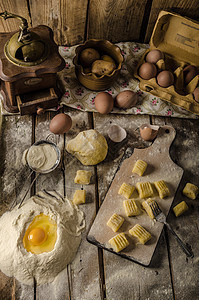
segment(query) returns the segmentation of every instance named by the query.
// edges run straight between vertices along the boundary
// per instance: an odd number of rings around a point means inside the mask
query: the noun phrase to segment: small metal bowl
[[[45,140],[41,140],[37,142],[32,145],[28,150],[28,151],[34,146],[36,146],[44,144],[48,144],[52,146],[55,150],[57,154],[57,158],[55,163],[51,168],[46,170],[42,170],[34,168],[29,165],[27,160],[26,160],[28,165],[32,171],[39,173],[45,174],[50,172],[54,170],[59,164],[61,159],[61,155],[60,150],[57,145],[52,142]],[[26,155],[27,157],[27,154]]]
[[[123,61],[123,56],[122,56],[120,48],[109,41],[108,40],[96,39],[90,39],[85,42],[85,43],[81,45],[76,48],[76,55],[73,60],[73,62],[75,66],[75,71],[77,78],[82,85],[91,90],[100,91],[100,90],[104,90],[110,87],[113,82],[118,78],[121,68]],[[99,53],[103,55],[106,54],[112,57],[116,63],[116,69],[109,75],[103,75],[99,77],[92,73],[85,73],[83,68],[79,61],[79,57],[81,52],[87,48],[92,48],[96,49]]]

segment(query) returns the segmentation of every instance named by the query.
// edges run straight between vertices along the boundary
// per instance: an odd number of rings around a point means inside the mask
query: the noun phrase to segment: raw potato
[[[108,145],[106,140],[104,136],[99,133],[98,131],[91,129],[92,130],[88,130],[80,132],[76,137],[68,142],[66,146],[66,150],[80,160],[80,162],[84,165],[95,165],[104,160],[107,154],[108,150]]]
[[[84,49],[80,54],[80,62],[83,67],[90,67],[94,61],[100,59],[100,55],[97,50],[96,50],[93,48],[86,48],[88,49]]]
[[[111,56],[107,55],[103,55],[101,58],[102,60],[114,63],[115,65],[115,61],[114,60]]]
[[[114,63],[102,60],[96,60],[92,65],[92,73],[93,73],[99,76],[105,75],[109,75],[110,74],[114,71],[116,67]]]

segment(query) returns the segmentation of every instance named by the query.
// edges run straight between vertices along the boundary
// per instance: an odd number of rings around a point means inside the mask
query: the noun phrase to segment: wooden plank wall
[[[65,45],[69,46],[78,44],[83,42],[89,38],[100,38],[107,39],[113,42],[130,41],[149,42],[152,31],[158,15],[161,10],[171,10],[182,15],[186,16],[199,21],[199,0],[167,0],[115,0],[53,0],[46,1],[34,0],[0,0],[0,12],[7,11],[20,15],[26,18],[32,27],[42,24],[50,26],[54,32],[55,41],[60,45]],[[14,19],[10,19],[6,21],[0,18],[0,32],[5,32],[18,30],[19,21]]]

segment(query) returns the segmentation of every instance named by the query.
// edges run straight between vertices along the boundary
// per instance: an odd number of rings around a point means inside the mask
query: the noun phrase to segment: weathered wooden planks
[[[0,207],[0,213],[1,215],[8,209],[10,204],[14,201],[19,201],[28,187],[30,183],[30,178],[26,180],[31,171],[28,168],[23,166],[21,160],[23,151],[31,145],[32,137],[32,117],[30,116],[21,117],[17,116],[3,116],[3,120],[1,134],[1,139],[0,154],[2,163],[1,166],[1,183],[0,196],[1,200]],[[11,299],[12,296],[22,300],[25,299],[32,300],[34,296],[33,293],[33,289],[30,287],[22,284],[13,278],[9,278],[2,273],[0,273],[0,299]],[[30,195],[30,192],[27,194]]]
[[[0,13],[5,11],[22,16],[27,19],[29,25],[31,25],[31,22],[29,14],[28,5],[28,4],[26,0],[19,0],[21,1],[13,0],[1,0],[0,5]],[[14,18],[5,20],[1,18],[0,19],[0,32],[9,32],[19,30],[19,26],[21,23],[19,20],[15,19]]]
[[[68,281],[67,268],[60,273],[52,283],[45,284],[41,286],[37,286],[36,293],[36,299],[69,299],[69,292]],[[41,174],[36,181],[35,188],[35,194],[39,191],[44,189],[48,191],[55,189],[62,194],[64,194],[64,178],[62,170],[62,164],[60,164],[55,170],[49,173],[45,174]],[[35,141],[41,140],[45,140],[50,133],[49,128],[50,119],[56,114],[52,113],[47,113],[44,115],[36,118],[35,131]],[[56,136],[52,134],[49,136],[49,140],[59,145],[60,147],[63,146],[64,140],[64,135]]]
[[[91,0],[90,3],[88,17],[89,15],[88,24],[88,38],[100,38],[107,39],[113,42],[135,40],[133,41],[139,40],[141,27],[144,15],[145,8],[147,1],[133,1],[135,0],[128,1],[118,0],[120,1],[106,0]]]
[[[199,168],[199,154],[198,150],[199,142],[199,131],[198,133],[199,124],[199,120],[184,120],[172,118],[166,122],[176,128],[177,136],[171,148],[171,156],[178,165],[184,168],[184,174],[173,204],[173,207],[182,201],[186,201],[187,205],[189,206],[189,210],[183,215],[177,218],[173,215],[175,214],[171,210],[168,220],[173,227],[182,239],[191,246],[194,253],[194,259],[187,259],[185,255],[180,248],[172,234],[168,231],[171,264],[171,268],[174,290],[176,299],[198,299],[199,297],[198,283],[199,271],[198,265],[199,257],[199,242],[198,238],[199,230],[199,206],[198,197],[196,200],[192,200],[186,197],[182,194],[182,190],[187,182],[190,182],[198,186]]]
[[[151,265],[149,269],[119,257],[104,250],[104,265],[106,293],[107,299],[144,299],[148,298],[159,299],[163,298],[168,299],[172,299],[172,289],[169,271],[169,264],[167,254],[167,249],[165,239],[163,234],[158,245],[153,257]],[[114,122],[126,129],[128,134],[126,143],[123,146],[123,150],[128,147],[132,148],[143,148],[151,143],[141,141],[138,128],[143,124],[150,122],[149,117],[145,116],[121,116],[113,117],[112,115],[106,116],[101,116],[96,114],[94,120],[94,127],[106,135],[109,122]],[[99,165],[97,168],[99,181],[98,182],[100,199],[102,202],[119,163],[121,157],[117,148],[117,144],[109,150],[114,153],[115,157],[120,157],[119,159],[111,159],[103,165]]]
[[[74,261],[69,266],[69,277],[71,293],[71,299],[79,299],[83,300],[90,299],[100,299],[100,276],[98,260],[98,249],[86,241],[86,236],[96,213],[96,208],[95,183],[95,168],[92,166],[84,166],[75,158],[65,151],[65,156],[64,160],[65,166],[65,184],[66,194],[69,199],[73,198],[74,191],[82,188],[86,190],[86,203],[79,208],[85,213],[86,227],[82,235],[82,241]],[[83,112],[72,111],[71,114],[73,122],[72,128],[66,136],[66,144],[69,139],[73,138],[81,131],[91,129],[91,123],[88,114]],[[77,170],[90,170],[93,175],[91,179],[91,184],[81,186],[77,184],[74,184],[74,178]]]
[[[177,4],[174,0],[167,1],[157,0],[149,1],[127,0],[123,1],[103,0],[93,0],[89,1],[79,0],[70,1],[70,0],[51,1],[27,0],[20,1],[12,0],[3,0],[0,4],[0,12],[6,10],[13,13],[18,14],[24,17],[28,20],[29,25],[34,27],[42,24],[50,26],[54,32],[55,41],[60,45],[73,45],[81,43],[86,39],[91,38],[98,38],[107,39],[113,42],[128,41],[142,41],[149,42],[155,22],[160,11],[169,9],[175,12],[194,19],[198,20],[199,17],[198,0],[179,1]],[[6,21],[0,19],[0,32],[7,32],[19,29],[19,21],[14,19],[10,19]]]
[[[170,10],[174,12],[193,19],[198,20],[199,20],[199,4],[198,0],[177,1],[173,0],[166,1],[162,0],[153,0],[152,3],[150,10],[150,15],[146,29],[146,33],[144,41],[148,43],[150,40],[154,25],[155,25],[158,15],[161,10]]]
[[[30,7],[32,22],[33,27],[34,27],[40,24],[48,25],[54,32],[54,38],[56,42],[60,45],[72,45],[82,43],[84,40],[85,30],[86,24],[87,6],[88,0],[76,0],[72,1],[68,0],[52,1],[54,0],[48,1],[30,0]]]

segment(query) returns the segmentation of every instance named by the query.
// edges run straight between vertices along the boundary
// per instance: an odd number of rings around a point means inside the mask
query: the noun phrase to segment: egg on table
[[[115,99],[115,106],[119,107],[120,108],[127,109],[132,107],[136,105],[138,100],[138,94],[133,91],[129,90],[124,90],[126,91],[122,91],[119,93],[118,94]]]
[[[72,125],[72,120],[70,116],[64,113],[60,113],[53,117],[53,118],[50,123],[49,128],[52,133],[57,134],[61,134],[65,133],[69,131]]]
[[[107,114],[111,112],[113,108],[114,104],[114,100],[112,96],[109,93],[105,92],[99,92],[95,98],[95,107],[98,112],[102,114]]]
[[[23,203],[20,209],[17,205],[14,209],[3,214],[0,219],[0,270],[8,276],[13,276],[22,283],[29,285],[33,285],[35,280],[37,285],[52,282],[55,278],[74,258],[81,241],[81,233],[85,226],[84,216],[80,209],[70,201],[54,191],[41,191]]]

